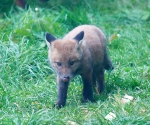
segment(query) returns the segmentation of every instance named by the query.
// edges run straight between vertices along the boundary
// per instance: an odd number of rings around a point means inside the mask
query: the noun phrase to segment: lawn
[[[94,2],[91,0],[87,1],[87,0],[73,2],[63,3],[59,4],[59,0],[51,3],[50,2],[40,5],[31,3],[28,10],[24,10],[17,8],[13,5],[12,7],[7,7],[6,12],[2,8],[0,11],[0,124],[5,125],[108,125],[149,125],[150,123],[150,0],[134,0],[130,1],[120,0],[98,0]],[[103,30],[107,37],[107,45],[108,51],[115,68],[112,72],[105,71],[105,79],[106,83],[104,92],[99,95],[95,93],[94,96],[96,103],[80,103],[81,98],[82,84],[80,77],[73,79],[69,87],[67,103],[65,107],[60,109],[54,108],[53,105],[57,99],[57,89],[56,76],[49,64],[47,56],[47,51],[48,49],[45,42],[45,33],[49,32],[58,38],[62,38],[65,34],[75,27],[84,24],[90,24],[98,26]],[[135,98],[128,103],[123,103],[122,99],[126,94]],[[111,112],[117,116],[112,120],[108,120],[104,117]]]

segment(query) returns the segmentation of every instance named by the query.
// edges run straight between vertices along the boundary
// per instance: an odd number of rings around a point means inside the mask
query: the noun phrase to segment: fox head
[[[81,62],[83,54],[83,51],[81,46],[83,37],[84,37],[84,33],[82,30],[81,32],[74,37],[75,38],[69,39],[56,39],[55,37],[48,33],[46,33],[46,41],[49,49],[48,53],[48,57],[52,67],[53,67],[55,71],[62,81],[63,80],[65,82],[69,82],[69,81],[78,71],[80,67]]]

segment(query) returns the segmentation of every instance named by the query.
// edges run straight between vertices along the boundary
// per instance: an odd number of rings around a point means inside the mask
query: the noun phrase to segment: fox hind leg
[[[102,69],[102,71],[101,69],[99,73],[98,73],[96,78],[97,82],[97,89],[100,94],[103,90],[104,88],[104,69]]]

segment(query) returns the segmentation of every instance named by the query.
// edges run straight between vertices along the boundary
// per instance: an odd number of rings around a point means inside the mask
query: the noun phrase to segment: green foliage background
[[[150,124],[150,59],[150,0],[85,0],[81,1],[77,0],[73,1],[69,0],[56,0],[54,1],[50,0],[44,3],[37,1],[27,1],[30,6],[28,10],[24,10],[15,6],[13,0],[1,1],[0,2],[0,124],[6,125],[11,124],[24,124],[46,124],[58,125],[61,124],[80,124],[85,125],[108,124],[127,124],[146,125]],[[71,83],[69,87],[68,97],[66,107],[59,110],[52,107],[57,98],[57,86],[55,74],[49,64],[47,57],[47,48],[45,42],[45,32],[50,32],[58,38],[62,38],[65,34],[75,27],[83,24],[90,24],[98,26],[103,30],[107,37],[109,54],[114,64],[115,68],[111,73],[106,72],[105,76],[106,82],[106,86],[104,91],[101,95],[94,94],[94,98],[96,99],[96,103],[90,103],[83,104],[80,102],[82,86],[80,77],[75,78]],[[121,100],[125,94],[132,95],[135,99],[127,104],[123,104]],[[116,118],[111,121],[105,119],[105,116],[110,112],[116,113]],[[37,6],[38,11],[34,10]]]

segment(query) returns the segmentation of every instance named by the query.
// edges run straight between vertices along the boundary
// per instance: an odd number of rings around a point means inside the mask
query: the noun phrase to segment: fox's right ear
[[[79,50],[83,40],[84,35],[84,31],[81,31],[81,32],[77,34],[74,38],[78,43],[76,46],[77,49]]]
[[[81,31],[81,32],[77,34],[74,38],[77,42],[78,41],[79,44],[82,39],[83,39],[84,35],[84,31]]]
[[[50,43],[51,45],[51,42],[55,41],[56,39],[54,36],[49,33],[46,33],[46,41]]]

